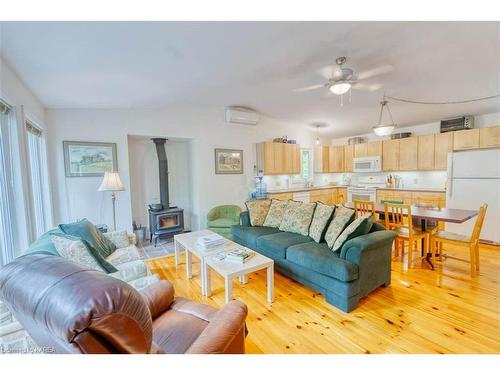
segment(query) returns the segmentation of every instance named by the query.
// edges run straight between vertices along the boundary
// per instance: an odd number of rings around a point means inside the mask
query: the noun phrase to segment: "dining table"
[[[478,210],[473,210],[450,208],[437,208],[420,207],[417,205],[411,205],[411,213],[412,219],[416,219],[420,220],[421,226],[421,231],[427,231],[428,223],[431,222],[445,222],[459,224],[463,223],[478,215]],[[422,244],[422,255],[423,257],[426,250],[425,259],[426,261],[434,270],[434,265],[431,260],[432,256],[430,246],[425,250]],[[385,214],[385,208],[384,204],[375,204],[375,213],[380,214]],[[354,205],[351,201],[344,205],[349,208],[354,209]]]

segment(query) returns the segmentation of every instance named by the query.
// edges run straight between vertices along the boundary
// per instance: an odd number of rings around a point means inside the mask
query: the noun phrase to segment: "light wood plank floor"
[[[240,285],[235,279],[234,286],[234,297],[246,303],[249,309],[247,323],[249,332],[246,343],[247,353],[500,353],[500,249],[489,246],[481,246],[481,272],[479,277],[473,279],[468,275],[469,264],[450,259],[438,263],[436,271],[432,271],[424,264],[408,271],[401,260],[393,260],[392,285],[388,288],[381,288],[362,299],[359,306],[351,313],[344,313],[325,302],[322,295],[278,273],[275,274],[275,301],[272,306],[266,305],[266,272],[262,271],[251,274],[247,285]],[[184,259],[176,269],[173,256],[167,256],[149,261],[153,271],[175,284],[176,294],[220,308],[224,303],[223,279],[212,272],[213,295],[208,298],[201,296],[199,264],[195,259],[192,280],[186,279]],[[464,257],[465,253],[452,248],[444,248],[449,255]]]

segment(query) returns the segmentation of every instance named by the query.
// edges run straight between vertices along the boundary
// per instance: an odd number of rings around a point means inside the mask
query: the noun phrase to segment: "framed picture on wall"
[[[243,174],[243,150],[227,149],[215,149],[215,174]]]
[[[65,168],[66,177],[94,177],[103,176],[106,171],[118,171],[117,166],[117,147],[115,143],[89,142],[69,141],[63,141]]]

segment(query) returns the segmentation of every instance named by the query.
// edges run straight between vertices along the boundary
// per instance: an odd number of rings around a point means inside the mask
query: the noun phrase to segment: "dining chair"
[[[443,201],[441,198],[433,197],[420,197],[416,199],[413,205],[420,208],[434,210],[439,210],[444,208]],[[427,221],[427,230],[431,235],[439,230],[444,230],[444,223],[437,221]],[[421,226],[418,219],[414,219],[414,227],[419,230],[421,230]]]
[[[355,217],[356,218],[357,218],[366,214],[371,213],[373,218],[375,218],[375,204],[373,201],[365,200],[354,200],[353,203],[354,203]]]
[[[408,268],[412,268],[413,260],[413,252],[418,249],[423,240],[425,249],[427,246],[429,237],[428,233],[422,232],[414,228],[413,225],[411,210],[411,205],[405,204],[384,203],[384,211],[385,225],[387,230],[395,231],[397,234],[395,241],[395,246],[398,256],[400,249],[403,257],[404,254],[405,243],[408,243],[408,256],[407,260]]]
[[[470,260],[448,256],[445,257],[448,258],[463,261],[470,263],[471,276],[473,277],[480,271],[479,262],[479,238],[488,206],[485,202],[480,208],[471,236],[464,235],[445,231],[438,231],[431,236],[432,249],[438,249],[439,252],[442,252],[442,244],[446,243],[463,247],[468,247],[470,254]],[[435,253],[433,250],[433,263],[435,260]]]

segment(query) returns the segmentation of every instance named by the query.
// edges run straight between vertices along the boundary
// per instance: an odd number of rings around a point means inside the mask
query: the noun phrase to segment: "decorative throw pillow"
[[[112,241],[105,237],[91,222],[86,219],[85,219],[69,224],[60,224],[59,227],[64,234],[74,236],[86,241],[87,245],[91,247],[104,259],[113,253],[117,248]]]
[[[256,199],[254,200],[250,200],[245,203],[249,213],[251,225],[254,226],[263,226],[265,220],[269,210],[271,203],[271,199]]]
[[[127,230],[124,230],[120,231],[116,231],[105,233],[103,233],[103,236],[110,240],[118,249],[127,247],[130,245]]]
[[[289,232],[296,233],[306,236],[308,235],[310,226],[315,209],[317,203],[305,203],[293,201],[288,201],[288,203],[284,215],[283,219],[279,227],[280,230]]]
[[[373,225],[373,221],[371,219],[372,213],[368,213],[361,216],[348,225],[336,240],[332,248],[333,252],[334,251],[341,249],[344,244],[351,239],[368,233]]]
[[[332,215],[335,210],[335,206],[331,206],[318,202],[316,207],[312,221],[309,230],[309,235],[312,239],[318,243],[322,240],[324,234],[328,223]]]
[[[91,269],[97,270],[102,272],[105,271],[91,254],[89,250],[81,239],[75,237],[64,235],[53,234],[50,237],[56,249],[61,256]]]
[[[329,247],[332,248],[335,242],[338,237],[349,223],[354,216],[354,210],[353,210],[340,205],[336,207],[333,218],[325,234],[325,239]]]
[[[263,226],[269,227],[278,228],[282,222],[286,207],[287,207],[288,201],[272,199],[272,201],[268,212],[264,222]]]

